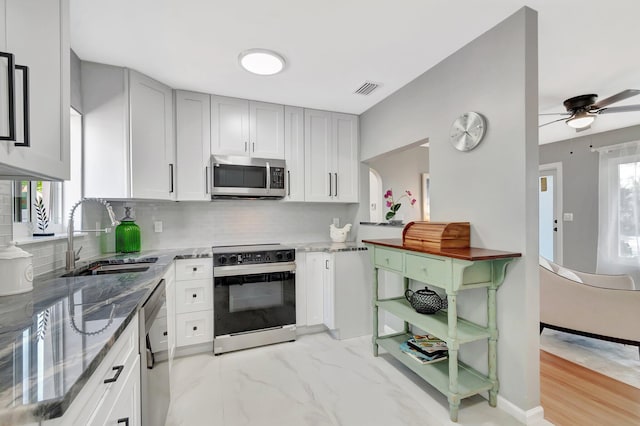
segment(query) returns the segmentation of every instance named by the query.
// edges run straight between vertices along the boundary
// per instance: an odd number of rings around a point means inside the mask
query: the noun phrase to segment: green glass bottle
[[[116,228],[115,234],[116,242],[116,252],[123,253],[128,253],[139,252],[141,248],[140,230],[139,226],[135,223],[133,218],[131,218],[131,207],[125,207],[125,216],[121,221],[121,222]]]

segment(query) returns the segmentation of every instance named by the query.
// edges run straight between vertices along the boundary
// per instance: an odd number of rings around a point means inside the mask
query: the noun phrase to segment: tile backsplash
[[[12,238],[12,198],[12,181],[0,181],[0,246],[6,246]]]

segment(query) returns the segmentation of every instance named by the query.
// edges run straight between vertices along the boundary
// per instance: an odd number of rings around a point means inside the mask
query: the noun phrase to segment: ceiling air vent
[[[367,81],[361,85],[354,93],[366,96],[370,94],[380,86],[382,84],[369,81]]]

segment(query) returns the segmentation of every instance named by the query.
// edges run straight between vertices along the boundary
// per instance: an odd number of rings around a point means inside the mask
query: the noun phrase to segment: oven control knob
[[[227,258],[224,256],[219,256],[218,259],[218,263],[222,265],[226,264],[227,262]]]
[[[286,259],[290,261],[291,260],[293,259],[293,253],[289,251],[290,252],[286,252]]]
[[[236,264],[238,260],[238,257],[235,255],[231,255],[229,259],[230,263],[232,264]]]
[[[283,254],[281,252],[277,252],[276,255],[277,260],[280,261],[283,259]]]

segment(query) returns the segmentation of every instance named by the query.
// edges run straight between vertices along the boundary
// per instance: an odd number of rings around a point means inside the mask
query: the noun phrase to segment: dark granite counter
[[[170,250],[147,252],[129,256],[112,256],[105,259],[120,259],[155,256],[159,258],[146,272],[131,272],[119,274],[60,278],[64,271],[59,271],[36,278],[33,292],[12,296],[0,296],[0,424],[18,425],[58,417],[63,414],[156,286],[175,258],[186,259],[212,256],[209,249]]]

